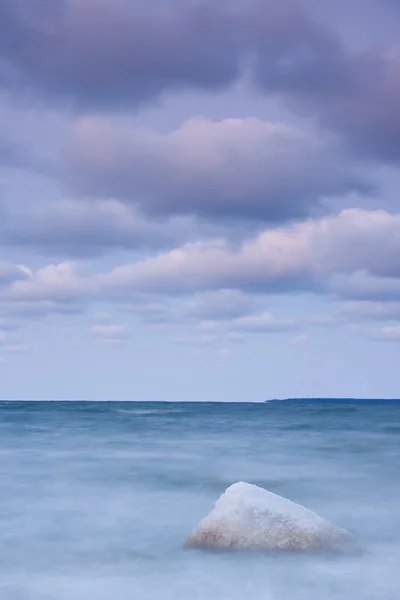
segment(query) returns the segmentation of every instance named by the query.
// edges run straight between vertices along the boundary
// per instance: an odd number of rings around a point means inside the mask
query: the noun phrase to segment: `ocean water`
[[[400,406],[317,403],[215,404],[119,403],[1,403],[0,408],[0,600],[361,600],[399,600],[400,588]],[[222,553],[184,550],[184,539],[230,484],[240,480],[256,484],[307,506],[334,523],[353,531],[366,551],[360,556],[307,556],[264,553]]]

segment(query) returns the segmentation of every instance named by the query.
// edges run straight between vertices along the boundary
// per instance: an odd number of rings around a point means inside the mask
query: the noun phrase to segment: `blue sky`
[[[398,397],[400,393],[400,214],[399,210],[400,114],[400,2],[393,0],[351,0],[334,2],[304,0],[2,0],[0,7],[0,397],[12,399],[175,400],[262,400],[269,397],[306,396]]]

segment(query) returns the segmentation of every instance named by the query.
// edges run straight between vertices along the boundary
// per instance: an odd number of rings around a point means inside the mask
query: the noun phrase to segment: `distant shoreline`
[[[319,397],[311,398],[302,398],[292,398],[276,399],[264,400],[265,403],[273,402],[306,403],[324,403],[347,404],[371,404],[384,403],[386,404],[391,403],[400,404],[400,399],[396,398],[391,399],[369,398],[365,399],[361,398],[317,398]]]

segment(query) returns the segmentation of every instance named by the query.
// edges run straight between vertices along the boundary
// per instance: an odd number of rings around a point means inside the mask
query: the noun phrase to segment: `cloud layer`
[[[185,88],[216,90],[229,86],[246,74],[251,83],[268,94],[275,94],[292,109],[309,115],[342,134],[359,152],[391,161],[400,158],[398,106],[400,99],[399,73],[400,59],[394,48],[353,50],[345,44],[340,34],[314,18],[300,1],[251,0],[247,2],[204,0],[196,2],[173,0],[167,3],[157,0],[150,2],[118,0],[21,0],[3,0],[0,9],[0,85],[8,89],[28,91],[52,101],[87,109],[124,107],[129,110],[168,92]]]
[[[11,302],[53,301],[68,304],[78,300],[108,297],[124,302],[132,294],[154,293],[163,295],[184,294],[209,290],[237,290],[202,296],[191,307],[192,312],[207,317],[207,313],[218,312],[218,303],[225,308],[231,304],[233,314],[242,312],[240,291],[255,293],[313,290],[318,293],[329,293],[335,277],[353,277],[357,288],[357,277],[361,277],[360,284],[367,279],[374,281],[400,281],[400,274],[398,258],[400,250],[400,215],[391,215],[383,211],[367,211],[353,209],[343,211],[337,216],[314,220],[275,229],[267,229],[255,237],[246,241],[238,248],[234,248],[224,239],[193,243],[101,273],[85,273],[72,262],[50,265],[33,271],[25,267],[5,267],[6,278],[0,293],[0,300]],[[364,295],[368,298],[368,287]]]

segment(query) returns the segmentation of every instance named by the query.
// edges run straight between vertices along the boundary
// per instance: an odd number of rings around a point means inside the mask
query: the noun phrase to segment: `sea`
[[[358,402],[349,401],[280,401],[260,403],[19,402],[0,402],[0,600],[400,600],[400,402]],[[218,552],[184,549],[185,537],[211,509],[226,488],[239,480],[255,484],[308,507],[335,524],[353,532],[364,552],[351,556],[309,555],[260,552]]]

